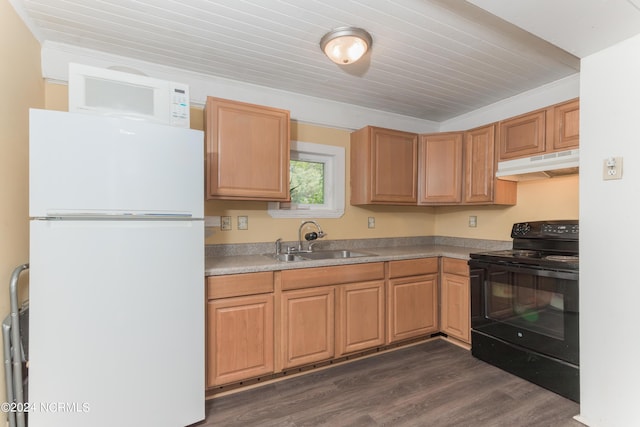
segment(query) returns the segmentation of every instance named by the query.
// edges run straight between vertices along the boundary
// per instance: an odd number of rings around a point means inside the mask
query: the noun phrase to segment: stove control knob
[[[515,224],[513,230],[513,234],[516,235],[522,236],[527,234],[531,229],[531,227],[529,223],[517,223],[519,224]]]

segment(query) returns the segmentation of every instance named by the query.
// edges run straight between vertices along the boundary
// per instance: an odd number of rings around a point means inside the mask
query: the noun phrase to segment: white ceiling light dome
[[[359,60],[372,46],[372,37],[368,32],[360,28],[350,27],[339,27],[324,35],[320,41],[320,46],[324,53],[335,63],[341,65],[345,65],[353,63]]]

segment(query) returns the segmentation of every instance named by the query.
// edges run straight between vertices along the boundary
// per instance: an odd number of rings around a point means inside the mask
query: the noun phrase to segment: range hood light
[[[565,151],[545,154],[530,157],[499,162],[496,177],[504,180],[517,181],[522,181],[577,174],[579,170],[579,149]]]

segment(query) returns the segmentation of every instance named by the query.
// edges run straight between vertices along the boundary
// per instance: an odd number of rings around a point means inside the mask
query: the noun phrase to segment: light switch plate
[[[248,216],[238,216],[237,219],[237,226],[238,230],[248,230]]]
[[[473,215],[471,215],[470,217],[469,215],[468,226],[473,228],[477,227],[477,216]]]
[[[222,216],[221,219],[221,230],[226,231],[228,231],[232,229],[231,218],[231,216]]]

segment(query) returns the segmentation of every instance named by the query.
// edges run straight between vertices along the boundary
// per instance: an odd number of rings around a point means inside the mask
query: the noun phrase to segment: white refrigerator
[[[203,132],[124,119],[34,109],[30,111],[29,163],[30,167],[30,273],[29,295],[30,313],[28,393],[28,423],[30,427],[185,426],[204,419],[205,386],[204,349],[204,177]]]

